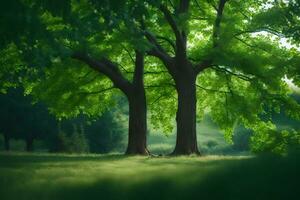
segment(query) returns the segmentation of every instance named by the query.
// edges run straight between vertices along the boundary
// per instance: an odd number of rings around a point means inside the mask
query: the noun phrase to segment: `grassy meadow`
[[[283,157],[267,155],[257,157],[251,156],[224,156],[184,157],[128,157],[121,155],[74,155],[51,154],[0,153],[0,200],[58,200],[101,199],[105,200],[116,199],[141,199],[145,200],[162,199],[201,199],[205,200],[216,199],[287,199],[299,199],[300,195],[299,186],[300,170],[300,161],[298,153]]]

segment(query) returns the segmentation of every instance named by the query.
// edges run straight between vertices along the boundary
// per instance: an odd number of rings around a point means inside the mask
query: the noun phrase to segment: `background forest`
[[[72,119],[58,121],[53,115],[49,114],[45,105],[41,105],[31,104],[31,98],[22,96],[22,91],[13,89],[1,97],[1,115],[2,127],[10,133],[9,150],[14,151],[55,152],[68,153],[121,153],[125,151],[127,142],[126,131],[128,111],[123,99],[119,99],[121,108],[115,108],[105,113],[100,118],[92,119],[82,116]],[[197,129],[203,131],[198,136],[199,147],[205,155],[248,155],[254,152],[269,152],[277,148],[278,142],[269,143],[268,147],[265,146],[257,148],[251,141],[252,132],[240,126],[235,128],[232,144],[226,141],[222,132],[207,114],[203,120],[197,124]],[[176,138],[174,132],[167,135],[160,131],[150,127],[148,138],[148,143],[150,151],[157,155],[171,153]],[[273,118],[278,128],[281,129],[291,128],[298,130],[300,125],[297,121],[289,119],[282,114],[277,114],[273,113]],[[22,117],[28,118],[16,127],[14,119],[17,116]],[[5,151],[5,137],[3,133],[0,138],[0,150]],[[32,137],[32,147],[28,147],[29,145],[28,137]],[[296,92],[294,97],[299,103],[299,97]],[[281,153],[284,151],[280,150],[275,153]],[[14,101],[18,98],[18,104]],[[34,135],[30,135],[33,131]]]

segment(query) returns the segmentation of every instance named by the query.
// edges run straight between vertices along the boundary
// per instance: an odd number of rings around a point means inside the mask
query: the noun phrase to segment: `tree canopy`
[[[253,139],[255,144],[267,142],[269,133],[278,132],[282,135],[291,134],[298,137],[299,133],[294,130],[279,131],[271,119],[272,113],[284,112],[287,116],[300,121],[300,105],[292,96],[292,92],[286,80],[290,80],[300,88],[300,69],[299,38],[299,1],[242,0],[172,0],[168,1],[152,0],[142,1],[132,0],[128,1],[122,0],[105,1],[83,0],[50,1],[12,0],[1,7],[3,18],[1,22],[3,39],[1,43],[1,75],[1,92],[19,83],[23,85],[27,94],[32,94],[37,100],[45,102],[51,111],[61,118],[73,117],[82,114],[98,117],[106,110],[117,105],[117,96],[122,95],[124,82],[134,85],[139,55],[143,58],[143,87],[146,91],[147,103],[151,122],[156,128],[161,129],[166,133],[170,133],[174,127],[174,118],[177,122],[177,144],[179,153],[197,153],[195,140],[196,130],[196,120],[201,120],[204,114],[209,114],[224,133],[226,138],[230,143],[235,128],[240,124],[254,132]],[[293,47],[289,48],[282,44],[283,39]],[[189,147],[179,147],[184,140]]]

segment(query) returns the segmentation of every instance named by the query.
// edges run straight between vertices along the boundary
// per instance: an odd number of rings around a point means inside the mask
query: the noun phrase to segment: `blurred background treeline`
[[[118,113],[114,110],[108,111],[97,119],[92,119],[85,116],[80,116],[76,118],[66,120],[64,119],[56,119],[48,110],[46,106],[41,103],[34,103],[34,100],[29,96],[24,96],[22,89],[11,89],[5,94],[0,94],[0,125],[1,139],[0,137],[1,150],[24,151],[56,152],[77,153],[85,153],[89,152],[96,153],[106,153],[112,151],[122,151],[125,147],[125,135],[126,129],[123,127],[122,118],[127,113],[122,114],[122,110]]]
[[[98,118],[90,118],[84,115],[71,119],[56,119],[49,111],[46,106],[39,102],[35,103],[32,97],[24,95],[24,91],[19,88],[12,88],[5,93],[0,95],[0,150],[21,151],[79,153],[115,153],[124,152],[127,144],[127,133],[128,109],[126,105],[126,99],[118,99],[118,105],[108,110]],[[300,140],[299,136],[300,124],[296,121],[289,119],[283,114],[266,115],[266,120],[270,119],[276,123],[277,127],[277,131],[257,135],[241,126],[236,127],[232,141],[226,141],[223,134],[214,123],[209,116],[205,116],[203,120],[198,123],[197,129],[199,147],[202,153],[207,154],[217,154],[222,155],[243,154],[267,152],[280,153],[284,152],[288,149],[298,145]],[[167,135],[151,126],[148,129],[148,145],[151,152],[155,154],[167,154],[171,152],[176,140],[174,132]],[[300,103],[300,94],[295,92],[292,96]],[[289,131],[280,131],[284,129]]]

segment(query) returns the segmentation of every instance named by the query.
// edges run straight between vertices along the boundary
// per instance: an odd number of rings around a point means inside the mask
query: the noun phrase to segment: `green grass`
[[[157,158],[143,157],[128,157],[120,155],[62,155],[13,153],[9,154],[1,153],[0,158],[0,200],[41,200],[45,199],[54,200],[101,199],[105,200],[116,199],[130,200],[139,199],[143,200],[168,199],[201,199],[205,200],[218,199],[238,199],[299,199],[300,195],[299,187],[300,169],[299,155],[292,155],[285,157],[267,156],[251,157],[218,156],[196,157],[161,157]]]

